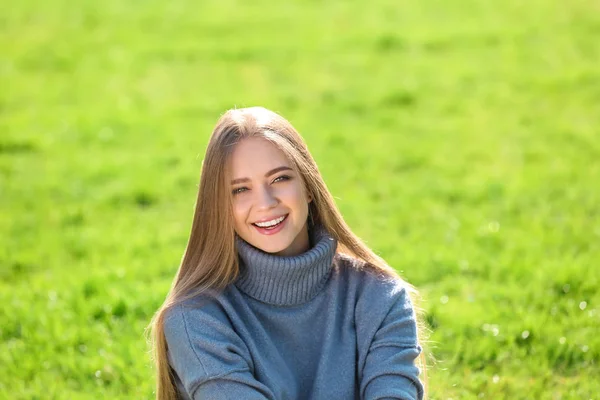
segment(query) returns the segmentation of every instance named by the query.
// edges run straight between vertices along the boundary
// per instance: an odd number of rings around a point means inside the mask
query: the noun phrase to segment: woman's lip
[[[279,223],[275,228],[270,229],[262,228],[254,224],[251,225],[258,231],[258,233],[265,235],[273,235],[277,233],[282,230],[285,226],[287,222],[287,216],[290,214],[286,214],[284,220]]]
[[[282,217],[285,217],[289,214],[284,214],[274,217],[266,218],[253,222],[252,224],[268,222],[269,221],[275,220]]]

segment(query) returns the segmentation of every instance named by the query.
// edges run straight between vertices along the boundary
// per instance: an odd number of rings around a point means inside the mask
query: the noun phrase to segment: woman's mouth
[[[259,233],[266,235],[271,235],[276,233],[280,231],[284,226],[286,221],[289,214],[284,215],[268,221],[266,221],[255,223],[251,223]]]

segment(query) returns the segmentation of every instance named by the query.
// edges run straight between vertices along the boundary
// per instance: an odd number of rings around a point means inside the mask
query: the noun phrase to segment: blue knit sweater
[[[240,258],[240,278],[220,293],[198,297],[173,307],[167,314],[164,327],[170,362],[181,399],[234,399],[238,400],[271,399],[423,399],[423,390],[415,360],[421,351],[417,338],[415,314],[404,284],[364,267],[358,261],[336,253],[337,242],[321,229],[311,234],[312,249],[295,257],[281,257],[264,253],[238,238],[237,245]]]

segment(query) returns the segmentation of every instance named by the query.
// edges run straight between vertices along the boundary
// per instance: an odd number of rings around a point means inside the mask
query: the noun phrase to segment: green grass
[[[425,319],[432,332],[428,349],[438,361],[428,366],[432,399],[593,399],[600,393],[600,267],[600,7],[593,1],[488,2],[473,0],[402,2],[395,0],[313,2],[160,1],[25,1],[5,3],[0,14],[0,338],[0,398],[27,399],[152,398],[154,381],[143,330],[166,294],[187,242],[202,156],[210,132],[220,114],[230,107],[263,105],[285,115],[303,134],[346,219],[358,234],[421,291]]]

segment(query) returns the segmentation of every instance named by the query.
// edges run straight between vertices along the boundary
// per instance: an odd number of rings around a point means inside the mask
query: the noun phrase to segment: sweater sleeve
[[[362,372],[360,384],[361,398],[366,400],[385,399],[419,400],[423,398],[423,386],[419,378],[419,369],[415,364],[415,360],[422,350],[418,343],[415,313],[406,289],[402,288],[391,295],[391,307],[376,331],[369,347]]]
[[[243,341],[234,330],[226,315],[220,310],[218,305],[209,303],[200,308],[193,308],[179,305],[170,310],[165,318],[164,331],[168,348],[170,364],[187,396],[191,399],[246,399],[257,400],[274,399],[272,392],[262,383],[256,380],[252,373],[250,354]]]

